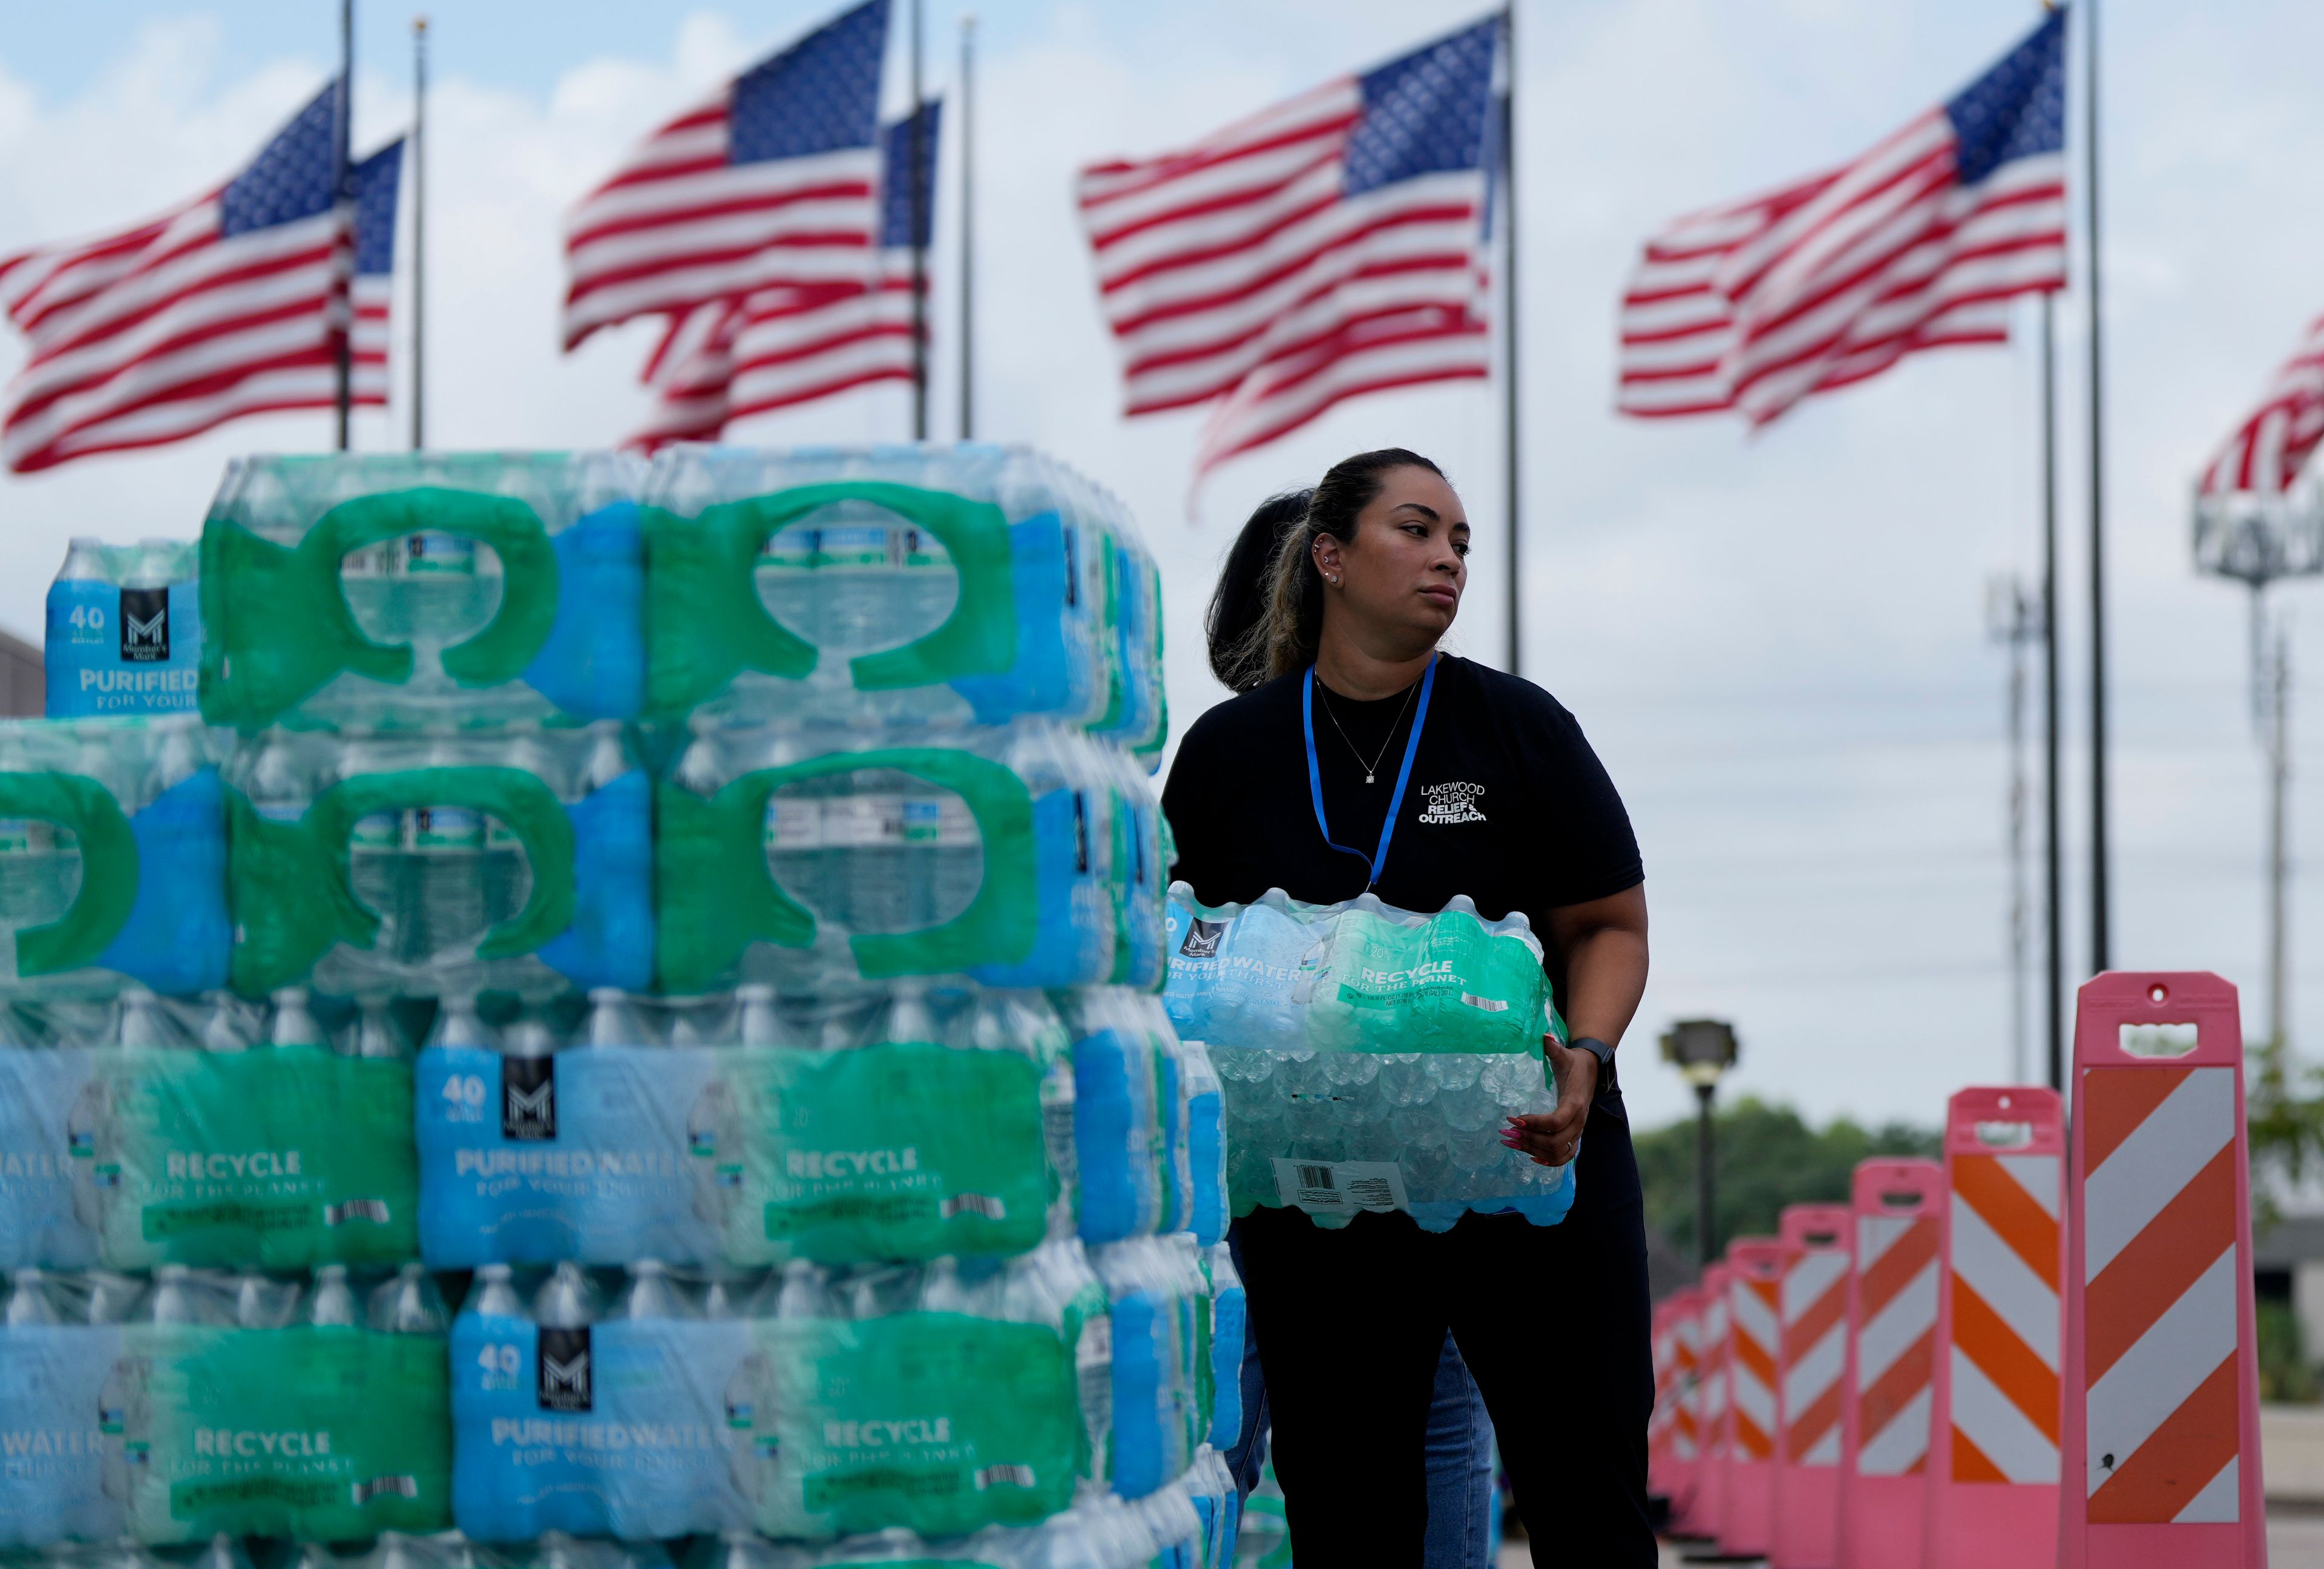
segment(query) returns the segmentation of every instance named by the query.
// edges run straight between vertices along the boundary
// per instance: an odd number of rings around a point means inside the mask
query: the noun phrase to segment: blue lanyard
[[[1361,853],[1333,841],[1323,799],[1313,716],[1314,670],[1312,663],[1306,673],[1303,688],[1303,725],[1312,803],[1318,826],[1327,847],[1367,860],[1370,876],[1366,891],[1376,885],[1384,872],[1387,857],[1429,706],[1436,665],[1433,655],[1421,684],[1415,717],[1375,854],[1367,859]]]

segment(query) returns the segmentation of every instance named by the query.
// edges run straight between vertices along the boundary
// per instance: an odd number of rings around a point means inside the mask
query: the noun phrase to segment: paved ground
[[[2324,1569],[2324,1509],[2305,1509],[2295,1511],[2271,1510],[2268,1531],[2270,1569]],[[1498,1569],[1530,1569],[1530,1560],[1524,1542],[1505,1543],[1499,1556]],[[1666,1542],[1663,1546],[1662,1569],[1683,1569],[1684,1562],[1680,1546]]]

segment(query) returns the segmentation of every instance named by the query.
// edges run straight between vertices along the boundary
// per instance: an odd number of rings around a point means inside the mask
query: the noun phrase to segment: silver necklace
[[[1404,705],[1400,706],[1397,717],[1392,723],[1378,753],[1368,763],[1346,734],[1330,703],[1326,688],[1324,704],[1326,712],[1351,753],[1365,770],[1364,784],[1374,784],[1378,767],[1393,740],[1395,731],[1401,722],[1419,685],[1416,681],[1406,689]],[[1323,686],[1319,680],[1317,687]]]

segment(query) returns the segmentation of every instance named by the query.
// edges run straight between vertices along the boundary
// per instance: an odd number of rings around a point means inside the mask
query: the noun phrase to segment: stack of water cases
[[[473,1495],[531,1528],[715,1537],[715,1551],[793,1564],[926,1560],[996,1565],[1213,1564],[1226,1555],[1232,1491],[1215,1455],[1220,1317],[1240,1345],[1240,1289],[1226,1260],[1222,1103],[1206,1057],[1180,1045],[1161,1010],[1163,830],[1147,772],[1163,741],[1157,578],[1118,503],[1064,468],[1025,452],[969,446],[787,452],[678,448],[647,477],[646,716],[664,759],[656,795],[656,999],[596,995],[553,1064],[581,1136],[571,1142],[465,1140],[422,1071],[421,1145],[459,1143],[457,1204],[501,1213],[445,1228],[512,1269],[504,1297],[455,1329],[463,1511]],[[604,1438],[490,1361],[591,1323]],[[527,1291],[543,1242],[574,1260]],[[526,1467],[560,1444],[561,1473]]]
[[[173,563],[78,547],[55,595],[115,621],[161,575],[171,658],[198,664],[202,717],[95,718],[0,730],[0,1262],[11,1271],[0,1353],[0,1547],[109,1539],[194,1544],[231,1569],[249,1536],[309,1543],[301,1556],[420,1565],[838,1563],[932,1555],[968,1564],[1209,1564],[1229,1551],[1231,1489],[1211,1445],[1231,1433],[1241,1295],[1223,1251],[1223,1151],[1217,1080],[1160,1011],[1162,826],[1146,776],[1163,732],[1156,575],[1111,500],[1029,454],[913,448],[819,455],[682,450],[647,466],[608,454],[249,459],[233,466],[204,529],[198,586]]]

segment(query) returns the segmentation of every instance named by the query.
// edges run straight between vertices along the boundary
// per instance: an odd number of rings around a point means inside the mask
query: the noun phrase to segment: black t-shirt
[[[1534,684],[1451,655],[1440,655],[1429,710],[1377,893],[1388,905],[1429,913],[1465,893],[1488,920],[1522,910],[1545,945],[1546,967],[1562,1011],[1565,1005],[1565,966],[1545,928],[1549,910],[1619,893],[1644,880],[1639,851],[1622,801],[1571,713]],[[1417,691],[1369,703],[1342,698],[1316,681],[1314,719],[1321,790],[1333,840],[1362,856],[1331,848],[1315,821],[1302,727],[1302,675],[1279,678],[1201,715],[1183,738],[1162,798],[1178,850],[1173,872],[1204,903],[1250,902],[1277,886],[1298,900],[1329,904],[1363,893],[1417,706]],[[1379,755],[1372,783],[1365,784],[1366,764]]]

